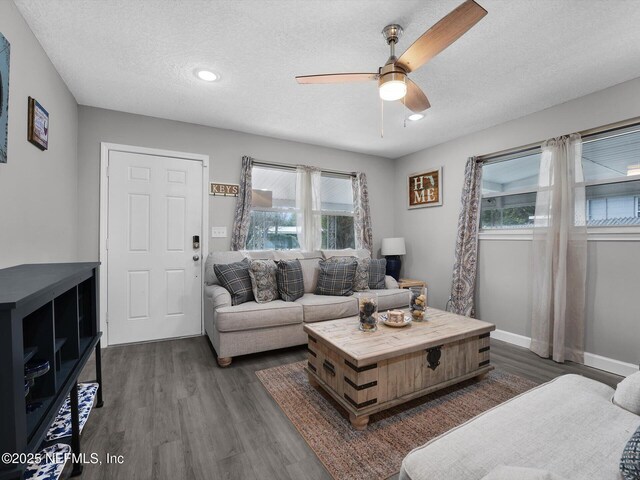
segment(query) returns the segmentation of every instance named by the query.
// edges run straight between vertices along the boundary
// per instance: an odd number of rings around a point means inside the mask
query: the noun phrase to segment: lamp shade
[[[400,255],[405,255],[406,253],[405,242],[403,237],[398,237],[394,238],[386,238],[382,240],[381,253],[383,256]]]

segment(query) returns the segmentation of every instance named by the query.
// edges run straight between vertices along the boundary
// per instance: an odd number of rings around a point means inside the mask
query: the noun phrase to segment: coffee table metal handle
[[[335,368],[333,364],[332,364],[326,360],[323,363],[323,368],[329,372],[332,376],[335,376]]]

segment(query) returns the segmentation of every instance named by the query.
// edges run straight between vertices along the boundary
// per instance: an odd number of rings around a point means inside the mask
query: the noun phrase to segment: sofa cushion
[[[359,258],[371,258],[371,252],[366,249],[361,249],[345,248],[347,249],[329,250],[321,250],[322,256],[325,260],[326,259],[333,257],[347,256],[347,257],[351,256]]]
[[[357,266],[353,284],[353,291],[369,291],[369,267],[371,259],[367,258],[362,258],[347,256],[339,256],[337,257],[331,257],[325,260],[327,263],[350,263],[353,261],[357,261]]]
[[[494,469],[488,474],[481,479],[484,480],[560,480],[564,480],[564,478],[545,470],[534,468],[517,467],[500,465]]]
[[[636,480],[640,479],[640,427],[639,427],[624,448],[620,464],[620,470],[625,480]]]
[[[274,250],[273,252],[274,260],[278,261],[283,260],[292,260],[305,258],[304,254],[301,250],[297,249],[293,249],[291,250]]]
[[[409,307],[410,297],[410,292],[406,289],[384,289],[375,291],[378,297],[378,308],[380,312],[383,312],[390,309]]]
[[[354,316],[358,314],[358,305],[357,301],[354,297],[318,295],[312,294],[305,294],[303,297],[298,299],[295,303],[301,305],[303,309],[303,319],[305,323],[311,323],[320,321],[337,319]]]
[[[238,305],[254,299],[251,281],[249,274],[249,259],[242,260],[244,261],[227,264],[214,264],[214,271],[221,285],[228,290],[231,295],[232,305]]]
[[[306,258],[299,260],[301,265],[303,277],[304,289],[304,293],[311,293],[315,292],[319,275],[319,258]]]
[[[279,294],[283,301],[292,302],[304,295],[304,283],[302,269],[300,262],[301,261],[297,260],[281,260],[277,262],[277,282]]]
[[[205,262],[205,277],[204,281],[206,285],[218,285],[220,284],[215,273],[214,268],[214,264],[228,264],[242,261],[245,257],[244,253],[237,251],[218,251],[214,252],[210,252]]]
[[[627,377],[617,385],[613,400],[615,404],[637,415],[640,415],[640,372],[635,372]]]
[[[249,273],[251,281],[254,298],[257,303],[266,303],[275,300],[279,298],[277,283],[277,268],[274,260],[251,260],[249,267]]]
[[[303,323],[303,310],[300,305],[290,302],[285,302],[281,300],[275,300],[271,302],[260,304],[252,301],[237,306],[217,308],[215,316],[215,324],[218,331],[222,332],[241,331]]]
[[[498,465],[514,465],[533,468],[543,467],[568,479],[620,479],[619,466],[620,456],[631,434],[640,424],[640,417],[611,404],[613,389],[599,382],[576,375],[564,375],[542,386],[535,388],[481,414],[409,453],[402,463],[401,479],[424,480],[439,478],[452,478],[466,480],[481,478]]]
[[[385,279],[385,288],[388,289],[398,289],[399,285],[396,279],[386,274]]]
[[[386,272],[386,259],[372,259],[370,263],[369,270],[369,285],[370,289],[384,289],[386,286],[385,282]]]
[[[346,296],[353,294],[353,284],[355,275],[357,268],[357,260],[352,260],[347,263],[337,263],[322,259],[319,263],[320,270],[317,287],[315,293],[319,295]]]
[[[242,250],[243,255],[248,258],[254,260],[274,260],[275,256],[275,250]]]

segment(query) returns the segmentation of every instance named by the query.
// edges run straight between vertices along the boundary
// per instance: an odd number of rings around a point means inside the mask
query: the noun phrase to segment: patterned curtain
[[[373,255],[373,240],[371,218],[370,213],[369,198],[366,174],[362,172],[358,172],[352,179],[354,207],[354,218],[355,244],[356,248],[368,249]]]
[[[248,236],[250,221],[250,212],[252,201],[252,173],[253,159],[247,156],[243,156],[242,161],[241,176],[239,189],[239,193],[236,204],[233,229],[231,240],[231,250],[241,250],[245,249]]]
[[[451,290],[451,311],[458,314],[472,317],[475,315],[474,300],[477,266],[478,237],[481,190],[482,163],[476,161],[476,157],[472,157],[467,160],[464,183],[461,198],[461,208],[458,221],[458,229],[456,243],[452,285]]]

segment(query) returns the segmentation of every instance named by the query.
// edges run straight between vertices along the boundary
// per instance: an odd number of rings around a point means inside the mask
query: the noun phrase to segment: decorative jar
[[[427,292],[426,287],[411,287],[410,290],[411,295],[410,302],[410,310],[413,321],[420,322],[426,320],[427,296]]]
[[[365,332],[373,332],[377,330],[378,316],[378,297],[377,293],[369,292],[362,292],[357,294],[359,306],[359,329]]]

